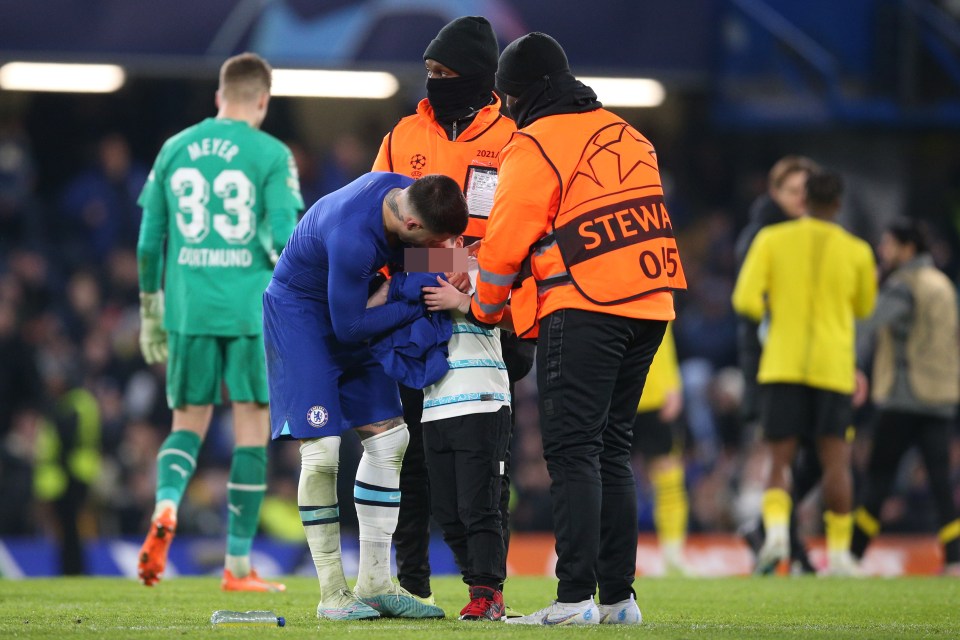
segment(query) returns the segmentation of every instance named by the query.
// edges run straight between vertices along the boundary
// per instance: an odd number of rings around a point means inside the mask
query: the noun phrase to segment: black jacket
[[[742,265],[752,242],[761,229],[769,225],[789,220],[784,212],[768,194],[764,194],[756,199],[751,206],[749,214],[749,222],[740,233],[737,238],[735,246],[735,254],[738,272]]]

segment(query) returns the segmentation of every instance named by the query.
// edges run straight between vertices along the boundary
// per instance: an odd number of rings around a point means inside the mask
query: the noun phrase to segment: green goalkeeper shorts
[[[169,356],[167,372],[167,401],[171,409],[181,408],[185,405],[199,405],[220,404],[222,400],[222,388],[225,382],[230,402],[255,402],[267,405],[268,399],[263,335],[222,337],[201,335],[187,335],[171,332],[168,334]]]

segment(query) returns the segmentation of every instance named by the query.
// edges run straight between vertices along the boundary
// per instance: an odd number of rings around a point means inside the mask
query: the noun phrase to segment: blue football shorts
[[[398,384],[386,374],[365,343],[343,343],[336,339],[325,304],[312,300],[264,293],[264,340],[270,400],[272,439],[308,439],[339,435],[346,430],[401,416],[402,412]]]

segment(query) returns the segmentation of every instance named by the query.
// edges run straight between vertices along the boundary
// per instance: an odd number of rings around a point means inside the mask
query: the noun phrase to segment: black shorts
[[[853,418],[852,395],[827,390],[799,384],[773,383],[760,385],[762,406],[761,417],[766,440],[778,440],[793,437],[801,439],[811,439],[824,436],[832,436],[844,438]]]
[[[632,446],[634,452],[640,452],[646,459],[669,454],[674,446],[674,426],[659,419],[659,411],[646,411],[637,414],[634,422]]]

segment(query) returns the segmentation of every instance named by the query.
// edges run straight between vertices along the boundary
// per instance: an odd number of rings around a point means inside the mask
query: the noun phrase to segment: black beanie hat
[[[424,51],[423,60],[432,59],[463,76],[484,73],[494,74],[497,68],[499,46],[493,29],[487,18],[476,16],[464,16],[456,19],[444,26]]]
[[[500,57],[496,77],[496,88],[506,95],[518,97],[531,85],[546,75],[559,71],[569,71],[569,64],[565,52],[557,41],[549,35],[537,31],[521,37],[507,46]]]

